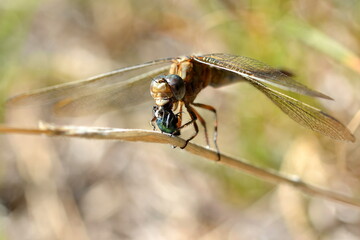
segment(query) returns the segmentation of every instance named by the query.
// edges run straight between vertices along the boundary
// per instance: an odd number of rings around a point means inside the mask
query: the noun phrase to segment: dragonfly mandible
[[[263,93],[286,114],[298,123],[316,132],[334,139],[354,142],[355,138],[347,128],[340,121],[318,109],[278,91],[273,87],[307,96],[332,99],[323,93],[313,90],[294,80],[286,74],[259,61],[247,57],[221,53],[216,54],[194,55],[183,57],[168,58],[156,60],[142,64],[113,71],[84,80],[45,88],[16,96],[7,101],[10,106],[21,106],[34,101],[51,104],[56,114],[68,116],[81,115],[101,112],[127,104],[135,105],[142,102],[144,94],[149,88],[150,82],[150,92],[156,104],[153,108],[153,114],[152,125],[156,124],[161,131],[173,135],[179,135],[182,128],[193,124],[195,130],[193,135],[188,138],[184,147],[199,133],[198,122],[203,126],[207,145],[209,145],[206,122],[194,107],[202,108],[211,111],[215,114],[214,135],[214,143],[218,153],[217,140],[217,113],[215,108],[210,105],[195,102],[196,97],[201,90],[208,86],[219,87],[229,84],[244,81],[249,83]],[[190,121],[182,123],[183,107],[187,111],[190,117]]]

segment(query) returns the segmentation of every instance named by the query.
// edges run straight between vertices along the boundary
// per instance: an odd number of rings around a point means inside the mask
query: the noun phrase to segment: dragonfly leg
[[[150,125],[153,127],[153,131],[155,131],[156,127],[154,123],[156,121],[157,117],[155,115],[155,111],[157,110],[157,106],[154,106],[153,109],[153,117],[150,121]]]
[[[176,115],[175,115],[177,119],[177,128],[176,132],[172,133],[171,136],[176,136],[180,135],[180,131],[182,122],[182,110],[183,104],[182,102],[177,106],[174,108],[179,108],[178,114],[177,112]],[[173,145],[172,147],[175,148],[177,147]]]
[[[190,105],[186,104],[185,103],[185,107],[186,107],[191,119],[190,121],[180,127],[179,126],[179,130],[191,124],[193,124],[195,131],[195,132],[191,137],[187,139],[185,145],[180,149],[184,149],[191,140],[196,137],[199,131],[199,130],[198,126],[196,122],[197,118],[196,111]]]
[[[218,128],[218,123],[217,112],[215,108],[209,105],[204,104],[200,103],[192,103],[194,106],[202,108],[213,112],[215,116],[214,129],[214,145],[216,149],[218,157],[218,160],[220,160],[220,152],[217,144]],[[206,127],[203,125],[205,129],[206,139],[207,137]],[[200,123],[201,121],[199,117]]]
[[[200,122],[204,129],[206,143],[208,148],[210,147],[209,141],[207,128],[206,126],[206,122],[200,114],[194,109],[194,113],[196,114],[197,118]]]
[[[180,102],[179,107],[179,111],[176,115],[178,119],[178,121],[177,125],[178,129],[180,129],[182,125],[181,126],[182,122],[182,112],[183,104],[184,103]]]

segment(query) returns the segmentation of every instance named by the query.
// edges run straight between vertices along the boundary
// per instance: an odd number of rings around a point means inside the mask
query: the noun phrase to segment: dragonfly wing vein
[[[299,94],[306,95],[314,97],[318,97],[326,99],[332,99],[332,98],[324,94],[317,91],[313,90],[302,84],[294,80],[290,77],[278,70],[266,64],[256,60],[247,57],[221,53],[216,54],[211,54],[199,56],[194,56],[195,60],[208,65],[241,75],[243,77],[248,79],[248,78],[283,89],[284,90],[291,91]]]
[[[151,79],[159,75],[168,73],[170,67],[163,67],[132,78],[125,82],[121,82],[103,87],[101,87],[95,92],[77,97],[73,100],[71,99],[63,99],[62,101],[58,101],[54,106],[55,113],[59,116],[79,116],[91,114],[96,114],[106,112],[110,110],[121,109],[134,106],[152,100],[152,99],[149,93],[149,87]]]
[[[146,98],[146,94],[138,94],[144,89],[144,85],[148,87],[152,77],[168,72],[170,67],[168,63],[173,60],[169,58],[167,59],[162,59],[130,67],[124,68],[103,74],[84,80],[67,83],[53,86],[37,90],[10,98],[7,102],[7,107],[14,108],[20,107],[45,105],[50,106],[54,106],[55,112],[61,115],[79,115],[92,113],[91,111],[96,110],[94,113],[104,112],[109,110],[108,106],[114,106],[114,102],[119,103],[116,99],[131,99],[130,93],[135,94],[140,102]],[[128,101],[118,104],[119,109]],[[136,87],[139,88],[139,92],[135,93],[134,92]],[[159,67],[162,63],[163,67]]]
[[[338,140],[345,140],[354,142],[355,138],[345,126],[341,122],[320,110],[274,90],[269,88],[261,83],[254,81],[250,81],[251,84],[262,92],[270,99],[285,113],[291,118],[300,124],[314,131],[318,132],[322,134]]]

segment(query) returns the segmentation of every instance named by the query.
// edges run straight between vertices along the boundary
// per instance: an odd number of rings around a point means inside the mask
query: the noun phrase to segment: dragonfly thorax
[[[171,75],[161,75],[153,79],[150,86],[150,92],[155,101],[157,106],[162,106],[170,102],[174,102],[182,100],[185,95],[185,90],[186,90],[184,81],[180,76],[173,74],[169,74]]]

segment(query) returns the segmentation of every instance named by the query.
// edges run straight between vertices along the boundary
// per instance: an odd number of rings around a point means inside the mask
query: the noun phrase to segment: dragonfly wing
[[[37,90],[10,98],[7,102],[7,107],[13,108],[17,107],[34,106],[51,106],[57,115],[68,116],[73,116],[100,113],[116,108],[121,108],[126,106],[140,103],[151,99],[150,95],[146,94],[148,91],[151,78],[161,74],[166,74],[169,70],[172,58],[168,58],[154,61],[102,74],[85,80],[72,82],[58,85]]]
[[[60,116],[80,116],[90,114],[96,114],[105,112],[116,109],[122,109],[135,106],[141,103],[152,100],[149,90],[151,79],[162,74],[168,74],[170,66],[156,69],[137,76],[127,80],[127,81],[113,84],[98,88],[98,90],[90,93],[72,98],[65,98],[57,102],[54,106],[54,112]]]
[[[250,83],[262,92],[269,98],[285,113],[291,118],[300,124],[314,131],[338,140],[355,141],[355,138],[345,126],[340,122],[336,119],[318,109],[283,94],[279,92],[269,88],[263,84],[259,82],[251,80]]]
[[[246,79],[251,79],[254,81],[260,82],[274,86],[279,88],[297,93],[314,97],[319,97],[327,99],[333,99],[328,96],[317,91],[313,90],[298,82],[297,82],[287,75],[280,71],[265,64],[261,62],[247,57],[221,53],[216,54],[210,54],[199,56],[193,56],[194,60],[213,67],[225,70],[226,71],[237,74]],[[235,81],[240,80],[232,77]],[[221,87],[221,80],[219,83]]]

